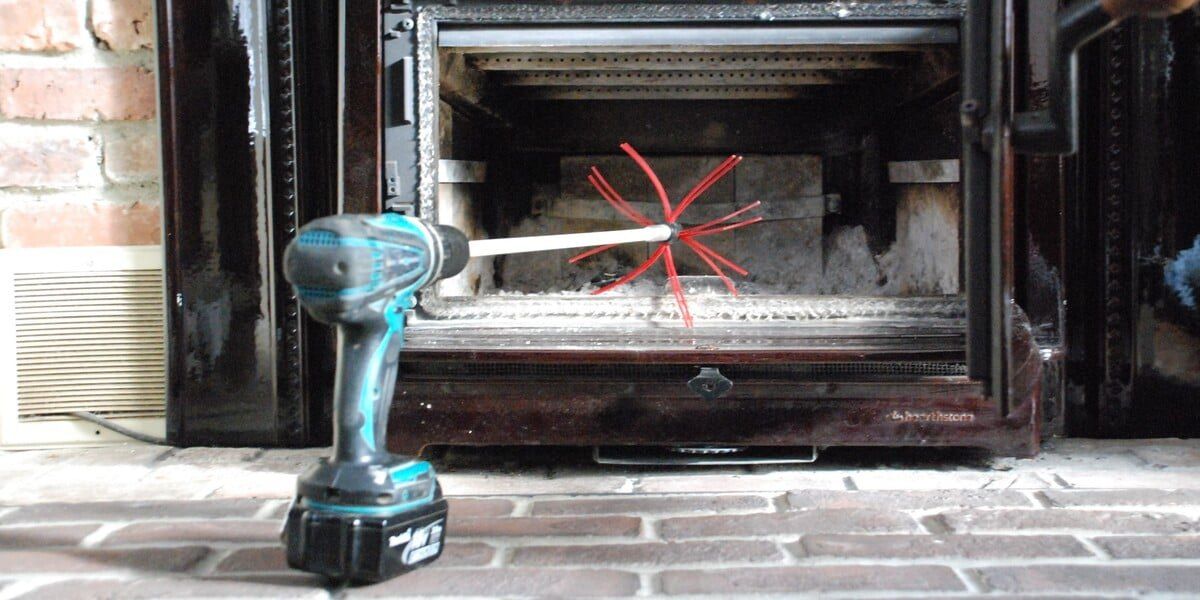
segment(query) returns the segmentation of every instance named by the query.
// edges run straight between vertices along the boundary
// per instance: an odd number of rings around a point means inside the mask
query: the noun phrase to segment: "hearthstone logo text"
[[[922,411],[894,410],[887,417],[888,420],[895,422],[915,423],[924,422],[953,423],[967,423],[975,421],[975,417],[974,413],[962,412]]]

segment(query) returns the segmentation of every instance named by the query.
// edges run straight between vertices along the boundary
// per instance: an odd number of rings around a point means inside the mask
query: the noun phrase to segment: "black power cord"
[[[153,436],[128,428],[94,413],[82,411],[70,412],[70,415],[97,425],[138,441],[156,445],[168,445],[165,439]]]

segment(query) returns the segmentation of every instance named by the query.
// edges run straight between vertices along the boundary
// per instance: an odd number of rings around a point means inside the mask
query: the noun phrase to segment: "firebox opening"
[[[670,48],[634,47],[520,49],[443,47],[438,52],[439,187],[436,219],[463,228],[472,238],[535,235],[632,227],[587,182],[587,171],[595,165],[624,197],[652,219],[663,214],[649,181],[618,146],[627,141],[637,148],[658,172],[674,204],[726,155],[741,154],[746,159],[691,207],[683,225],[699,224],[758,200],[764,222],[710,238],[712,247],[751,272],[747,278],[734,277],[741,296],[947,296],[961,293],[961,192],[959,184],[958,53],[953,44],[891,44],[848,48],[787,46]],[[641,245],[622,247],[570,265],[571,251],[475,259],[461,276],[440,283],[435,292],[440,299],[491,298],[537,295],[583,297],[638,265],[654,248]],[[702,260],[684,246],[674,252],[690,295],[729,295]],[[611,293],[670,298],[661,264],[638,281]]]

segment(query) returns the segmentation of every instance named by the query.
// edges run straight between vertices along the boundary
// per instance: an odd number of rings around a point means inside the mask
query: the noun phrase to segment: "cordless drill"
[[[433,282],[460,273],[469,258],[468,240],[459,230],[396,214],[342,215],[318,219],[305,226],[284,253],[284,275],[294,288],[299,301],[315,319],[337,327],[337,376],[334,388],[333,457],[322,460],[299,478],[297,494],[287,514],[283,535],[289,566],[341,581],[360,583],[382,581],[431,562],[441,555],[447,508],[431,464],[416,458],[389,454],[385,448],[386,421],[397,375],[399,354],[403,343],[405,312],[414,306],[414,293]]]
[[[610,244],[664,242],[676,234],[669,225],[650,225],[639,229],[469,241],[458,229],[388,212],[381,215],[342,215],[320,218],[304,226],[284,252],[284,273],[304,308],[317,320],[337,327],[337,360],[334,393],[334,452],[300,477],[297,492],[282,530],[289,566],[341,581],[360,583],[383,581],[434,561],[441,553],[448,509],[430,463],[411,457],[392,455],[385,450],[386,421],[396,381],[407,310],[414,308],[414,294],[429,283],[461,273],[469,258]]]

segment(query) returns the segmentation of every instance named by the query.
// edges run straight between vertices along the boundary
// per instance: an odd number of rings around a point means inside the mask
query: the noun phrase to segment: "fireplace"
[[[1003,414],[969,366],[964,168],[962,124],[964,66],[962,6],[921,3],[879,3],[839,13],[822,4],[724,7],[689,4],[652,7],[613,3],[590,6],[460,4],[455,7],[417,4],[413,12],[385,16],[383,103],[384,207],[459,227],[474,239],[612,229],[624,222],[587,181],[593,166],[643,214],[658,212],[653,188],[618,146],[628,141],[645,155],[674,201],[731,153],[745,159],[686,213],[697,225],[759,200],[762,222],[714,240],[715,249],[749,271],[733,296],[697,255],[675,252],[696,326],[685,328],[661,266],[634,283],[600,296],[593,293],[645,260],[652,248],[629,245],[571,263],[572,251],[473,259],[463,273],[424,292],[409,322],[405,359],[391,423],[396,448],[411,452],[433,444],[546,444],[696,447],[884,445],[973,445],[1026,454],[1037,445],[1040,354],[1018,310],[1009,331],[1020,368],[1003,387],[1013,406]],[[412,158],[412,189],[406,189],[405,163]]]
[[[1195,196],[1196,87],[1187,78],[1200,63],[1194,15],[1126,24],[1085,50],[1078,65],[1089,93],[1079,96],[1081,147],[1076,159],[1021,155],[1021,149],[1061,150],[1065,139],[1047,125],[1067,112],[1036,112],[1066,98],[1060,46],[1078,38],[1054,35],[1056,1],[916,0],[845,2],[404,1],[387,3],[279,0],[214,3],[159,0],[170,369],[167,433],[175,444],[305,445],[327,442],[334,344],[328,329],[306,319],[279,273],[282,250],[302,223],[334,212],[404,212],[457,226],[477,238],[628,227],[586,182],[593,165],[647,215],[657,209],[646,181],[617,147],[631,142],[662,176],[673,200],[731,153],[745,159],[686,215],[697,222],[758,200],[762,222],[712,240],[717,250],[748,269],[733,296],[696,255],[677,253],[696,327],[686,329],[660,269],[613,293],[591,294],[646,256],[647,248],[627,246],[571,265],[569,252],[474,261],[464,274],[425,290],[413,315],[390,424],[392,450],[412,452],[431,445],[552,444],[604,447],[968,446],[1024,456],[1035,451],[1042,433],[1132,433],[1136,423],[1167,423],[1180,435],[1181,413],[1195,395],[1185,367],[1195,312],[1177,301],[1162,272],[1200,233],[1186,208]],[[1171,60],[1169,77],[1153,70]]]

